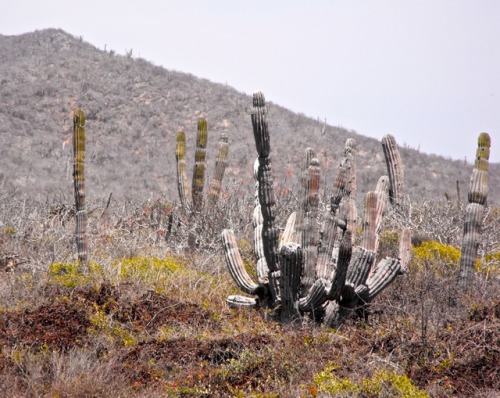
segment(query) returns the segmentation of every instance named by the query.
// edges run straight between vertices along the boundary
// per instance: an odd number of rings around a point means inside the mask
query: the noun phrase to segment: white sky
[[[375,1],[347,0],[246,0],[141,0],[87,0],[83,1],[41,0],[0,0],[0,34],[13,35],[50,27],[60,28],[97,46],[123,54],[127,50],[158,65],[229,85],[248,94],[261,89],[268,100],[297,112],[354,130],[363,135],[379,138],[386,133],[394,134],[398,142],[423,151],[473,161],[479,132],[487,131],[493,140],[490,161],[500,162],[500,0],[379,0]]]

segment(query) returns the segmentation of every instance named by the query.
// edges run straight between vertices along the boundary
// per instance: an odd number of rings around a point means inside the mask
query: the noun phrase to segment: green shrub
[[[54,282],[65,286],[71,288],[88,283],[95,282],[95,276],[101,271],[101,267],[97,264],[93,262],[89,262],[89,273],[87,274],[82,273],[78,263],[61,263],[57,262],[49,265],[48,274],[50,279]]]
[[[313,378],[315,387],[313,390],[319,393],[325,393],[330,396],[347,397],[377,397],[422,398],[428,398],[429,396],[426,392],[418,389],[406,375],[400,375],[393,371],[382,370],[377,372],[372,378],[364,378],[358,381],[354,381],[348,378],[341,378],[335,375],[335,371],[341,367],[334,364],[330,364],[322,371],[316,374]]]
[[[153,275],[150,274],[165,273],[171,273],[179,269],[179,267],[182,263],[182,260],[172,257],[167,257],[163,259],[155,257],[150,257],[141,256],[137,257],[134,257],[117,260],[114,261],[113,265],[119,267],[120,276],[124,279],[134,278],[143,279],[147,279]]]

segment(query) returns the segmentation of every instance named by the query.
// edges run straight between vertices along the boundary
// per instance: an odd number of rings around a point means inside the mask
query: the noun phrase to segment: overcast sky
[[[479,132],[487,131],[493,140],[490,161],[500,162],[500,0],[414,0],[341,1],[335,0],[282,1],[272,0],[141,0],[88,0],[82,1],[0,0],[0,34],[12,35],[50,27],[60,28],[97,46],[123,54],[132,49],[134,54],[164,67],[229,85],[248,94],[261,90],[268,100],[297,112],[354,130],[361,134],[377,138],[391,132],[400,143],[422,151],[473,161]]]

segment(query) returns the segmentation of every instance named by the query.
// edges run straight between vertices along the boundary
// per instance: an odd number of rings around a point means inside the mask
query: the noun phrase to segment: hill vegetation
[[[177,131],[184,129],[187,136],[187,159],[193,159],[197,119],[201,116],[207,118],[209,139],[208,154],[214,154],[218,135],[224,130],[229,134],[230,147],[226,183],[233,183],[252,189],[251,180],[253,141],[249,120],[250,97],[229,87],[184,73],[168,70],[132,56],[132,50],[124,57],[99,49],[60,30],[48,29],[17,36],[0,36],[0,153],[1,171],[5,186],[41,200],[71,192],[71,145],[70,134],[73,108],[80,107],[86,111],[88,136],[87,177],[90,198],[103,198],[112,193],[115,198],[137,199],[166,197],[174,201],[177,195],[173,180],[175,176],[175,143]],[[361,199],[385,167],[377,141],[340,127],[331,126],[280,107],[270,102],[269,119],[273,140],[275,178],[295,189],[303,149],[309,146],[317,150],[326,173],[332,173],[338,165],[345,140],[350,137],[358,141],[358,187]],[[427,155],[403,146],[401,152],[405,164],[406,190],[414,200],[443,198],[446,193],[456,198],[456,181],[460,184],[463,201],[473,165],[462,160],[451,160],[435,155]],[[500,165],[492,164],[490,171],[490,200],[498,203],[500,196]],[[209,168],[214,168],[215,158],[208,158]],[[471,160],[476,148],[471,148]],[[480,132],[470,132],[475,136]]]

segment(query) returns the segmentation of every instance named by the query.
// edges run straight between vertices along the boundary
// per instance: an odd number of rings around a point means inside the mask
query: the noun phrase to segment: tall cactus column
[[[207,136],[207,124],[206,119],[200,118],[198,121],[198,128],[195,155],[195,164],[193,172],[192,187],[192,204],[190,221],[191,227],[188,238],[188,247],[192,253],[196,247],[196,240],[198,227],[196,224],[196,220],[201,212],[203,205],[203,191],[205,183],[206,158]]]
[[[226,167],[229,148],[228,143],[228,133],[222,132],[219,139],[218,148],[218,153],[215,166],[214,174],[212,179],[210,183],[208,194],[208,208],[213,208],[216,204],[219,198],[222,186],[222,182]]]
[[[183,211],[186,211],[188,204],[188,186],[186,172],[186,137],[184,131],[179,131],[177,136],[176,145],[176,153],[177,175],[177,180],[178,190],[182,208]]]
[[[467,289],[471,282],[473,275],[479,245],[482,226],[482,221],[487,198],[488,188],[487,178],[488,180],[489,156],[491,141],[490,136],[486,133],[480,133],[478,140],[478,148],[476,154],[475,166],[471,177],[468,198],[468,203],[465,216],[464,229],[459,267],[458,283],[460,288]]]
[[[87,223],[87,219],[85,195],[85,178],[84,174],[85,156],[85,112],[79,108],[74,111],[73,128],[73,139],[74,161],[73,175],[74,179],[74,186],[76,210],[76,229],[75,236],[79,265],[83,271],[88,271],[88,243],[86,233]]]
[[[257,195],[262,216],[262,232],[263,252],[269,271],[273,272],[278,270],[278,232],[275,226],[275,200],[270,154],[270,137],[266,118],[267,110],[263,93],[260,92],[253,95],[253,108],[251,118],[258,157],[256,163],[254,172],[256,179]]]

